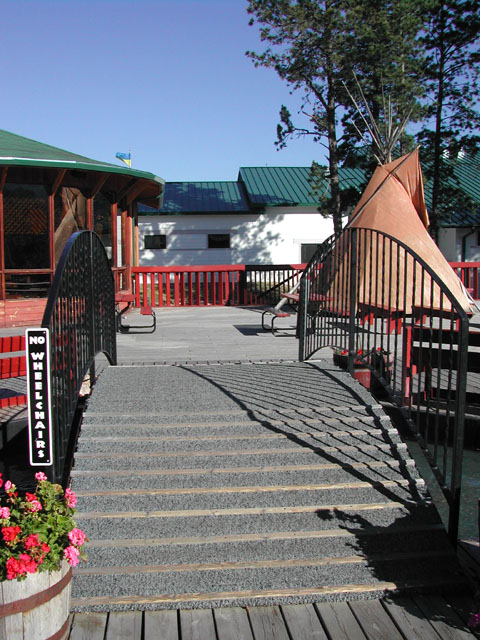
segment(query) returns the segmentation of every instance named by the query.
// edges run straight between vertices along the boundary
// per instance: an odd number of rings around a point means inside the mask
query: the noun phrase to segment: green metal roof
[[[154,174],[95,160],[24,137],[4,130],[0,130],[0,166],[5,165],[12,166],[53,167],[113,173],[154,181],[164,186],[164,181]]]
[[[229,181],[215,181],[211,182],[167,182],[165,188],[164,203],[160,214],[177,214],[216,213],[220,214],[233,213],[246,213],[251,212],[243,187],[240,183]],[[139,212],[144,213],[157,213],[159,212],[140,205]]]
[[[451,214],[445,219],[439,218],[439,225],[444,228],[449,227],[473,227],[480,226],[480,155],[474,158],[465,156],[452,160],[447,160],[453,167],[454,179],[450,178],[449,181],[452,189],[460,189],[471,199],[473,206],[469,206],[467,210],[455,212]],[[431,203],[431,181],[425,181],[424,189],[427,208],[430,211]]]
[[[250,202],[254,207],[273,206],[318,206],[318,197],[314,194],[310,180],[310,167],[241,167],[238,179],[244,183]],[[354,188],[358,190],[360,196],[366,181],[365,173],[362,169],[341,168],[340,173],[340,183],[342,189]],[[330,186],[325,180],[324,193],[329,194]]]
[[[254,212],[263,209],[267,206],[303,206],[318,207],[319,199],[314,195],[310,179],[310,167],[240,167],[237,182],[172,182],[166,184],[163,208],[159,211],[148,207],[142,207],[138,210],[142,213],[182,214],[209,213],[221,214]],[[455,162],[455,172],[461,187],[479,206],[478,210],[456,213],[444,222],[440,220],[440,226],[480,226],[480,158],[474,160],[465,158]],[[359,199],[368,181],[368,177],[363,169],[351,168],[339,168],[340,186],[342,190],[353,189],[357,191]],[[431,190],[428,181],[425,185],[425,198],[428,209],[431,201]],[[329,184],[325,180],[325,195],[329,194]]]

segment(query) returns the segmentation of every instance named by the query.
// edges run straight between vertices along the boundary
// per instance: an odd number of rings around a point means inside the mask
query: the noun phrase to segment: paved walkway
[[[200,307],[198,308],[170,308],[156,309],[157,321],[157,331],[152,334],[118,334],[117,345],[119,364],[132,363],[157,363],[231,361],[259,361],[298,360],[298,343],[292,332],[276,337],[261,329],[261,309],[253,307]],[[291,317],[278,319],[276,323],[278,328],[295,326],[296,315]],[[143,321],[138,310],[126,317],[133,324],[139,324]]]

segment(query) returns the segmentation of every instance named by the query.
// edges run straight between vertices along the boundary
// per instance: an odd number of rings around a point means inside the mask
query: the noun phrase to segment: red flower
[[[0,489],[3,485],[3,482],[2,473],[0,473]]]
[[[13,557],[9,557],[6,564],[7,570],[7,579],[12,580],[23,573],[24,573],[23,569],[22,564],[19,560]]]
[[[12,526],[10,527],[2,527],[2,531],[3,537],[6,542],[13,542],[21,531],[21,527],[17,526]]]
[[[25,540],[24,544],[26,549],[29,550],[40,546],[40,542],[37,534],[30,534]]]
[[[37,564],[32,557],[27,554],[20,554],[19,559],[22,565],[23,571],[24,572],[31,573],[35,573],[37,568]]]

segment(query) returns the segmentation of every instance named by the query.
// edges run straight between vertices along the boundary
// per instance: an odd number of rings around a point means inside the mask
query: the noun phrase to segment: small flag
[[[115,157],[123,161],[127,166],[131,167],[132,162],[131,161],[131,153],[129,152],[128,154],[126,153],[117,152]]]

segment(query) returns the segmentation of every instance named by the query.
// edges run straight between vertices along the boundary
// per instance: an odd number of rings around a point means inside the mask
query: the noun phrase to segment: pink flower
[[[35,479],[36,478],[38,482],[46,481],[47,479],[47,477],[45,473],[41,472],[37,472],[35,475]]]
[[[470,616],[468,623],[468,627],[472,629],[476,628],[480,622],[480,615],[479,613],[475,613]]]
[[[8,493],[15,491],[16,487],[10,480],[7,480],[5,483],[5,491]]]
[[[68,537],[73,546],[81,547],[84,544],[85,540],[85,534],[82,530],[78,528],[75,528],[68,533]]]
[[[18,535],[21,531],[21,527],[17,526],[13,526],[11,527],[2,527],[2,532],[5,542],[14,542]]]
[[[42,510],[42,506],[40,502],[37,500],[33,500],[28,502],[28,510],[31,512],[37,512],[41,510]]]
[[[26,499],[28,504],[28,510],[31,512],[36,512],[42,510],[42,505],[35,494],[29,493],[27,491],[26,495]]]
[[[3,479],[1,471],[0,474],[0,489],[3,485]]]
[[[10,516],[10,509],[7,507],[0,507],[0,519],[8,519]]]
[[[67,507],[74,508],[77,502],[77,499],[75,493],[69,488],[68,487],[65,491],[65,498],[67,503]]]
[[[64,551],[64,556],[70,565],[74,567],[78,565],[79,559],[79,551],[76,547],[72,546],[68,546]]]
[[[40,546],[40,542],[37,534],[30,534],[25,540],[24,544],[26,549],[29,550],[33,548],[38,547]]]

